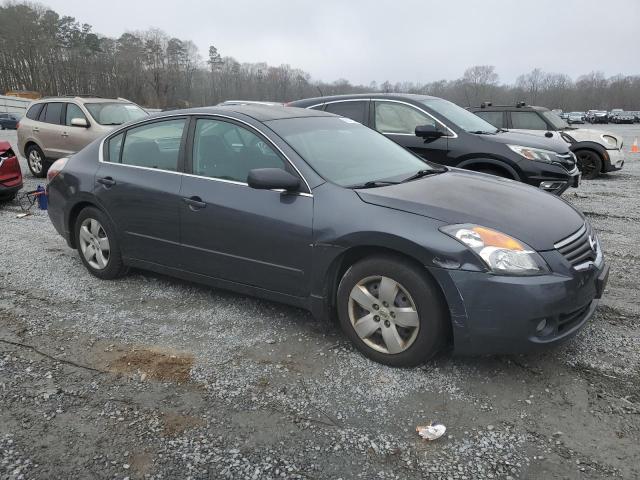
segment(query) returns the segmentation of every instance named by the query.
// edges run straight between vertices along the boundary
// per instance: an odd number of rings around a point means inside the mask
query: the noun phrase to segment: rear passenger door
[[[171,267],[179,267],[179,214],[182,203],[179,195],[182,178],[183,160],[183,146],[186,139],[187,117],[161,119],[133,127],[106,139],[97,173],[94,193],[117,227],[124,257]]]
[[[32,127],[35,137],[47,158],[56,159],[67,155],[64,144],[63,130],[65,129],[62,124],[63,110],[64,103],[60,102],[48,102],[42,109],[38,118],[38,123]]]

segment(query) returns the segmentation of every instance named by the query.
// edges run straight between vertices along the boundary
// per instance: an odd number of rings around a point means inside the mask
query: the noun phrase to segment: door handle
[[[68,137],[69,134],[66,132],[62,132],[61,136],[64,137]]]
[[[193,196],[191,197],[183,197],[183,201],[188,205],[190,209],[195,211],[196,210],[202,209],[206,207],[206,202],[203,202],[201,198],[197,196]]]
[[[35,127],[33,127],[32,130],[34,132],[39,132],[39,128]]]
[[[116,184],[116,181],[111,177],[103,177],[105,178],[100,178],[96,181],[99,183],[103,185],[108,188]]]

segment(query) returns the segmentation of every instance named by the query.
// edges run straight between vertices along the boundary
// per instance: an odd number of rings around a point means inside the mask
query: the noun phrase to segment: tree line
[[[109,97],[123,97],[145,106],[165,109],[212,105],[228,99],[287,101],[314,96],[373,91],[429,94],[444,98],[463,106],[477,105],[483,101],[508,104],[518,101],[567,110],[585,110],[590,108],[640,110],[640,75],[605,77],[602,72],[591,72],[574,80],[567,75],[543,72],[538,68],[519,77],[513,85],[501,84],[494,66],[480,65],[467,69],[461,78],[420,84],[408,82],[355,85],[344,79],[328,82],[313,81],[308,72],[287,65],[273,66],[263,63],[242,63],[229,56],[223,56],[212,44],[204,59],[193,42],[173,37],[158,29],[124,33],[117,39],[93,33],[91,25],[81,23],[71,16],[61,16],[51,9],[28,3],[5,3],[0,9],[0,92],[12,90],[33,90],[45,95],[87,94]]]

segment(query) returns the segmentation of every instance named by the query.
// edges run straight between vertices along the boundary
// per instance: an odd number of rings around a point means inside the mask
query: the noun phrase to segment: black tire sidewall
[[[25,153],[28,167],[33,176],[37,178],[45,178],[48,168],[46,160],[43,151],[36,145],[32,145],[27,148]],[[42,169],[40,173],[34,172],[29,161],[30,152],[36,150],[40,154],[42,161]]]
[[[376,256],[359,261],[350,267],[345,273],[338,287],[336,302],[339,321],[344,332],[364,355],[377,362],[396,367],[412,367],[423,363],[438,353],[444,343],[446,332],[447,311],[436,283],[411,262],[400,257],[388,256]],[[420,329],[414,343],[406,350],[397,354],[385,354],[372,349],[360,339],[351,324],[348,312],[349,295],[353,287],[363,278],[376,275],[387,276],[398,282],[409,292],[415,303],[420,320]]]
[[[603,164],[601,158],[594,152],[584,150],[575,155],[581,154],[580,155],[584,154],[589,155],[595,165],[594,172],[588,175],[582,174],[582,177],[587,180],[591,180],[597,178],[600,174],[602,170],[602,166]]]
[[[117,237],[117,232],[115,227],[107,215],[96,207],[86,207],[79,213],[74,226],[74,231],[76,246],[82,262],[91,274],[101,279],[114,279],[119,277],[126,273],[126,268],[123,263],[120,248]],[[86,260],[81,250],[79,234],[82,222],[88,218],[92,218],[98,221],[102,226],[108,238],[110,250],[108,263],[106,268],[99,270],[92,267]]]

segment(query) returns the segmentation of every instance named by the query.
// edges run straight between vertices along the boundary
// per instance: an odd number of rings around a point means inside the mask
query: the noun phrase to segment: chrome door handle
[[[39,132],[39,128],[35,127],[33,127],[32,131],[35,132]]]
[[[68,137],[69,134],[67,132],[63,132],[61,135],[63,137]]]

